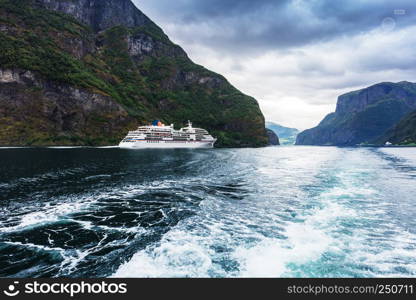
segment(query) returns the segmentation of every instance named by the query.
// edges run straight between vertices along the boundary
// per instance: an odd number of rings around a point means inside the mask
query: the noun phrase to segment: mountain
[[[242,93],[234,87],[222,76],[193,63],[181,47],[172,43],[162,30],[128,0],[0,0],[0,145],[109,145],[117,143],[130,130],[156,119],[179,126],[191,119],[196,126],[205,128],[218,138],[218,146],[227,147],[264,146],[268,144],[263,115],[256,100]]]
[[[268,134],[269,145],[275,146],[280,145],[280,141],[278,136],[277,135],[273,130],[266,128],[267,136]]]
[[[414,111],[404,117],[395,127],[391,129],[383,136],[377,141],[380,145],[389,142],[396,145],[411,145],[416,146],[416,111]]]
[[[317,127],[305,131],[299,134],[296,143],[299,145],[327,145],[348,146],[362,144],[374,144],[390,129],[396,125],[405,115],[416,109],[416,83],[404,82],[397,83],[380,83],[364,89],[348,93],[339,97],[337,105],[336,112],[332,113],[325,117]]]
[[[276,134],[279,138],[281,144],[292,145],[295,143],[297,134],[299,133],[299,129],[285,127],[275,123],[271,122],[266,122],[266,128],[271,130],[276,133]]]

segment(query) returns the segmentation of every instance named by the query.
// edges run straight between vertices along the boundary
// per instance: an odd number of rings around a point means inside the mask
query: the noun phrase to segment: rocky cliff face
[[[56,145],[91,145],[109,142],[115,144],[122,138],[124,128],[135,125],[134,119],[128,114],[124,108],[109,97],[83,89],[79,89],[72,86],[46,81],[30,71],[18,70],[0,70],[0,145]]]
[[[266,129],[268,137],[269,143],[269,145],[276,146],[280,145],[279,137],[277,135],[274,131],[270,129]]]
[[[117,26],[133,27],[137,27],[145,25],[154,24],[150,19],[138,10],[130,0],[48,0],[35,0],[34,3],[35,7],[44,8],[64,13],[72,16],[82,23],[87,25],[96,32]]]
[[[334,145],[345,146],[369,143],[376,143],[381,136],[388,130],[394,126],[407,114],[416,108],[416,84],[408,82],[402,82],[398,83],[381,83],[362,90],[353,92],[340,96],[338,100],[336,112],[328,115],[317,127],[304,131],[297,136],[297,145]]]
[[[0,145],[44,145],[73,144],[104,145],[113,144],[130,130],[141,124],[157,119],[180,126],[190,119],[196,125],[207,129],[219,139],[218,146],[265,146],[268,142],[263,116],[256,100],[243,94],[228,83],[225,78],[193,63],[179,46],[173,44],[160,28],[135,7],[130,0],[0,0],[0,129]]]

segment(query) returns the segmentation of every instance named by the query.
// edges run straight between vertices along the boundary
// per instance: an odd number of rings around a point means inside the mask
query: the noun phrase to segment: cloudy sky
[[[164,29],[171,39],[185,49],[193,61],[223,75],[240,90],[257,99],[267,120],[302,129],[313,127],[328,113],[334,111],[337,97],[346,92],[384,81],[416,81],[416,0],[204,0],[133,0],[138,7]]]

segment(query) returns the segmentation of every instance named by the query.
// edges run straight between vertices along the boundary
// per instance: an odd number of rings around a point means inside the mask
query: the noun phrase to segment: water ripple
[[[273,148],[201,151],[183,150],[149,151],[127,151],[116,149],[3,149],[0,161],[0,277],[103,277],[108,276],[129,277],[339,277],[416,276],[416,210],[414,206],[416,159],[413,149],[376,149],[320,147],[271,147]]]

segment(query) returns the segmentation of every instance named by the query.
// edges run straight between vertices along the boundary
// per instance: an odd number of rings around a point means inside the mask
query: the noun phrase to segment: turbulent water
[[[133,151],[114,149],[0,149],[0,277],[304,277],[363,277],[416,276],[416,148],[274,147],[259,149]]]

